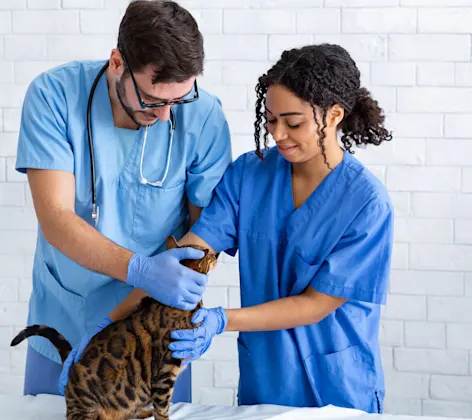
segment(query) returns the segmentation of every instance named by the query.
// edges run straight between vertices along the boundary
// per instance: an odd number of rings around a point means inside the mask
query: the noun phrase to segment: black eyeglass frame
[[[197,82],[196,78],[193,87],[194,87],[195,93],[193,98],[185,99],[174,101],[169,101],[153,103],[150,104],[143,101],[139,92],[139,89],[131,68],[128,61],[122,51],[120,52],[125,62],[131,76],[132,80],[138,100],[140,104],[141,108],[155,108],[170,105],[170,106],[189,103],[196,101],[199,97]]]

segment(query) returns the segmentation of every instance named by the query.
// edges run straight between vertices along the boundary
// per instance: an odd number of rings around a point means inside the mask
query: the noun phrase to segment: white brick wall
[[[396,209],[396,226],[392,276],[388,304],[383,310],[380,338],[387,385],[386,411],[390,413],[472,417],[472,159],[472,81],[471,42],[472,0],[182,0],[181,4],[189,8],[198,21],[205,37],[207,63],[200,84],[221,97],[231,127],[234,157],[252,148],[254,89],[257,79],[284,49],[313,42],[334,42],[348,48],[361,69],[363,83],[370,88],[385,109],[388,126],[394,131],[394,141],[377,149],[359,150],[357,155],[387,185]],[[36,221],[30,193],[25,178],[14,171],[15,157],[21,105],[27,85],[39,72],[71,59],[106,58],[114,44],[118,23],[129,0],[0,0],[0,393],[21,393],[25,346],[12,350],[8,347],[13,334],[24,326],[31,284],[30,280],[36,230]],[[217,338],[208,353],[194,365],[194,401],[203,404],[235,404],[238,374],[236,334],[226,334]],[[232,258],[226,256],[211,277],[205,301],[209,305],[240,307],[238,266]]]

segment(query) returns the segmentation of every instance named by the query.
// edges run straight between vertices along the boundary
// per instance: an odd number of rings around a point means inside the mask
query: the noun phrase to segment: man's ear
[[[112,50],[110,54],[109,61],[109,68],[112,73],[116,76],[121,76],[123,73],[125,69],[125,65],[124,60],[120,52],[117,48],[112,49]]]
[[[172,249],[177,248],[179,247],[177,243],[177,242],[173,236],[169,236],[166,242],[166,249],[168,250]]]

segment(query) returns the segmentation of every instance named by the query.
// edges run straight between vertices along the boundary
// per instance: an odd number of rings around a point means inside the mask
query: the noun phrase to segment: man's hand
[[[127,283],[142,290],[159,302],[169,306],[185,310],[192,310],[202,298],[208,278],[205,274],[199,273],[180,264],[180,260],[187,259],[198,259],[204,256],[203,251],[188,247],[171,249],[151,257],[146,257],[135,253],[130,260],[128,272]]]

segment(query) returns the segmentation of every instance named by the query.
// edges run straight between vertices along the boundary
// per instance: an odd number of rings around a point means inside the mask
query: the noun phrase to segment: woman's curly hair
[[[263,159],[260,140],[261,124],[264,128],[264,148],[268,149],[268,136],[266,115],[262,110],[268,87],[275,84],[283,85],[298,97],[312,105],[316,121],[316,114],[315,105],[321,109],[322,119],[322,128],[317,121],[319,141],[326,165],[327,160],[324,146],[327,110],[333,105],[338,104],[344,108],[344,117],[339,126],[343,133],[341,139],[345,149],[351,153],[355,153],[351,149],[353,145],[368,144],[380,145],[384,141],[392,140],[391,134],[383,127],[384,119],[383,111],[372,97],[368,90],[360,86],[360,73],[354,61],[346,50],[338,45],[324,43],[317,45],[311,45],[284,51],[280,59],[267,73],[260,77],[256,86],[257,99],[256,104],[255,139],[256,154]]]

